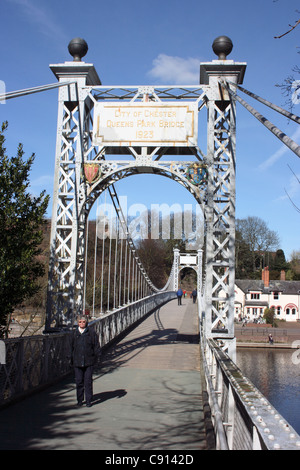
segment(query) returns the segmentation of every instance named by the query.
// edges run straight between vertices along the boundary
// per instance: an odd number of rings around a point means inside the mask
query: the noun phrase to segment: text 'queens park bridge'
[[[236,94],[239,89],[299,123],[299,118],[266,101],[241,87],[246,69],[246,63],[227,60],[232,48],[232,41],[224,35],[213,42],[213,50],[218,56],[217,60],[200,64],[200,84],[191,86],[103,86],[94,66],[82,60],[88,50],[86,42],[78,37],[68,44],[73,61],[50,65],[58,83],[7,94],[3,98],[7,99],[59,87],[52,225],[51,230],[49,275],[45,332],[54,339],[56,331],[68,333],[75,323],[77,314],[85,310],[88,231],[88,218],[93,205],[104,193],[108,194],[116,213],[114,237],[106,235],[112,232],[112,225],[103,217],[97,237],[101,242],[102,260],[100,280],[96,287],[100,292],[102,321],[96,322],[106,343],[140,318],[175,298],[180,270],[186,267],[192,267],[197,273],[199,323],[215,376],[230,373],[229,369],[220,365],[225,357],[234,359],[235,349],[234,320],[235,242],[236,101],[241,104],[299,157],[300,149],[296,144]],[[174,249],[174,263],[169,279],[164,288],[160,289],[154,286],[138,256],[114,185],[121,179],[143,173],[149,173],[170,178],[185,188],[193,195],[203,214],[204,224],[204,238],[197,238],[192,251],[183,254]],[[220,447],[233,446],[233,427],[229,424],[224,432],[224,419],[214,394],[215,425]],[[198,134],[200,113],[207,113],[207,149],[200,148]],[[252,446],[262,446],[261,432],[258,424],[252,426]],[[212,383],[212,373],[204,366],[211,393],[220,383]],[[230,401],[236,394],[230,391],[226,419],[230,421]],[[232,387],[238,387],[233,377]]]

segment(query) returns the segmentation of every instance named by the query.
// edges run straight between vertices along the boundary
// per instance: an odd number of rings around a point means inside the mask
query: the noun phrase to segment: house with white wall
[[[268,266],[262,272],[262,280],[235,280],[235,319],[240,320],[245,319],[250,322],[257,321],[262,318],[265,308],[275,308],[276,319],[288,321],[300,321],[300,281],[286,281],[284,271],[281,271],[281,280],[270,280]]]

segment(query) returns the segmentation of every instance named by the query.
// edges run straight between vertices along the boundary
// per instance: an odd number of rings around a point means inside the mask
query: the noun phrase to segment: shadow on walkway
[[[171,302],[143,321],[123,339],[104,352],[100,367],[95,370],[93,406],[77,408],[75,400],[75,387],[72,375],[57,384],[46,389],[0,411],[0,450],[40,449],[45,450],[142,450],[196,450],[212,448],[207,442],[207,433],[200,374],[195,358],[199,353],[198,335],[188,325],[192,317],[188,307],[175,310]]]

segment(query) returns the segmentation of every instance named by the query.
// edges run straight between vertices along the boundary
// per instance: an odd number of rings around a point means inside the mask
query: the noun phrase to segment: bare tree
[[[300,102],[299,98],[300,86],[300,81],[295,79],[295,75],[293,74],[288,76],[288,77],[284,79],[283,83],[274,85],[281,88],[283,96],[287,97],[286,105],[292,110],[295,104]],[[289,29],[282,34],[274,37],[275,39],[279,39],[285,36],[293,31],[300,23],[300,17],[293,24],[289,24]],[[295,66],[291,71],[295,73],[300,73],[300,70],[298,66]],[[299,16],[299,11],[296,10],[297,15]]]
[[[300,19],[298,19],[295,23],[294,25],[289,24],[290,29],[288,30],[284,33],[278,36],[274,36],[275,39],[281,38],[286,35],[288,34],[296,28],[300,23]]]
[[[278,248],[279,244],[279,237],[277,233],[269,229],[265,221],[260,218],[256,216],[250,216],[245,219],[241,219],[237,220],[237,227],[244,242],[248,245],[252,258],[253,268],[254,272],[256,268],[256,263],[257,255],[266,253]],[[259,255],[260,265],[261,268],[262,259]]]

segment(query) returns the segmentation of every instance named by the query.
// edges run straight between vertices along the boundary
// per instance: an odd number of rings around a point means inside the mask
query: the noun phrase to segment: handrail
[[[199,321],[200,339],[200,348],[204,371],[208,387],[208,391],[210,399],[212,406],[212,413],[215,420],[215,433],[216,439],[217,449],[222,450],[229,450],[228,444],[224,427],[222,413],[220,409],[215,391],[213,385],[205,354],[204,345],[205,338],[202,332],[202,326],[201,321]],[[197,305],[200,306],[200,301]]]

